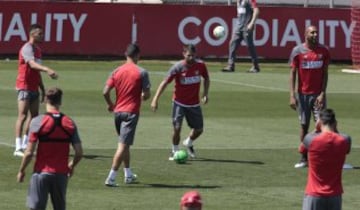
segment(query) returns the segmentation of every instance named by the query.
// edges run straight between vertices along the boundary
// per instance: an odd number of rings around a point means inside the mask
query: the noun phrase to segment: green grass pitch
[[[160,100],[158,113],[153,113],[150,109],[150,101],[144,102],[132,152],[131,166],[139,178],[139,183],[132,185],[122,185],[122,170],[117,178],[121,185],[117,188],[104,187],[104,181],[108,173],[117,141],[113,124],[113,117],[107,110],[102,95],[102,88],[110,72],[124,61],[79,61],[45,60],[44,64],[52,67],[59,72],[61,78],[52,82],[46,75],[42,75],[46,86],[60,86],[64,91],[64,95],[62,111],[72,117],[77,123],[83,143],[85,156],[69,182],[67,197],[67,210],[139,210],[143,209],[160,210],[178,209],[180,198],[185,191],[196,189],[203,195],[204,209],[211,210],[297,210],[301,209],[307,170],[292,168],[299,158],[297,151],[299,127],[296,113],[289,108],[289,95],[288,88],[289,68],[286,63],[263,63],[261,74],[246,74],[249,64],[239,62],[235,73],[226,74],[218,71],[225,63],[211,61],[207,63],[211,78],[209,103],[203,107],[205,122],[205,131],[195,144],[199,159],[179,165],[167,160],[170,149],[171,124],[170,115],[172,86],[168,87]],[[343,198],[343,209],[350,210],[360,209],[360,169],[360,149],[358,140],[360,136],[360,91],[359,87],[360,75],[340,73],[344,65],[332,64],[329,71],[328,95],[328,106],[336,110],[340,130],[351,135],[353,139],[352,151],[346,161],[356,167],[354,170],[345,170],[343,174],[344,193]],[[14,87],[17,70],[17,61],[0,61],[0,188],[0,210],[16,210],[25,209],[27,189],[33,163],[28,167],[26,180],[23,184],[16,183],[16,175],[21,159],[12,156],[14,140],[14,126],[17,113],[16,104],[16,94]],[[171,65],[171,61],[155,61],[145,60],[138,63],[149,70],[153,94],[168,69]],[[184,122],[182,138],[185,138],[189,130]],[[52,209],[50,202],[47,209]],[[42,105],[41,112],[45,111]]]

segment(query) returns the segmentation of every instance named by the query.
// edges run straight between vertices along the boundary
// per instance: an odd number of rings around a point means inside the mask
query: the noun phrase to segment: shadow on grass
[[[182,188],[186,188],[203,189],[212,189],[221,188],[221,186],[211,185],[178,185],[162,184],[158,184],[155,183],[151,184],[145,184],[151,187],[158,188],[172,188],[177,189]]]
[[[213,162],[230,163],[235,163],[246,164],[263,165],[264,163],[265,162],[257,161],[240,160],[229,160],[219,159],[203,158],[198,158],[194,159],[191,159],[191,161],[196,161]]]
[[[113,156],[98,155],[83,155],[83,158],[86,159],[94,160],[94,159],[109,158],[113,158]],[[72,154],[71,156],[73,156]]]

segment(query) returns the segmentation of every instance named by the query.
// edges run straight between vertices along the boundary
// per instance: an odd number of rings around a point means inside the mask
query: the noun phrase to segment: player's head
[[[48,89],[46,93],[46,103],[47,103],[53,106],[60,106],[62,101],[62,95],[63,93],[61,89],[56,87],[52,87]]]
[[[317,44],[318,42],[318,30],[316,26],[311,25],[307,27],[305,31],[305,42],[309,45],[313,46]]]
[[[201,195],[196,191],[188,191],[182,196],[180,204],[180,209],[183,210],[201,210],[202,208],[202,204]]]
[[[191,64],[194,63],[196,54],[196,49],[195,45],[191,44],[187,45],[186,44],[183,48],[183,55],[185,60],[187,64]]]
[[[125,53],[125,56],[132,59],[135,63],[138,61],[140,54],[140,50],[139,46],[135,43],[132,43],[128,45]]]
[[[29,29],[29,36],[30,40],[31,40],[36,43],[41,43],[43,40],[43,27],[41,25],[37,24],[32,24]]]
[[[325,126],[329,126],[333,127],[336,126],[337,122],[335,115],[335,112],[331,109],[325,109],[321,111],[319,116],[320,122],[321,124]]]

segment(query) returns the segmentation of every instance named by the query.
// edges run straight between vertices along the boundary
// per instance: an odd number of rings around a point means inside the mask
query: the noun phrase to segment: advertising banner
[[[205,57],[223,58],[227,56],[228,46],[231,36],[232,28],[236,21],[236,6],[188,5],[121,4],[101,3],[64,3],[42,2],[0,2],[0,54],[16,54],[21,46],[28,38],[28,28],[33,23],[38,23],[44,26],[44,42],[41,46],[45,55],[122,55],[128,43],[137,41],[141,48],[143,57],[154,57],[159,58],[177,56],[181,55],[183,45],[191,43],[198,46],[198,55]],[[351,34],[355,23],[351,23],[350,16],[350,9],[269,7],[260,6],[260,16],[256,24],[255,43],[259,57],[266,59],[288,59],[292,47],[304,41],[304,28],[310,24],[319,27],[319,41],[328,46],[334,60],[351,60]],[[228,33],[223,37],[217,40],[212,34],[212,30],[218,25],[223,25]],[[246,47],[240,47],[238,51],[239,58],[248,56]]]

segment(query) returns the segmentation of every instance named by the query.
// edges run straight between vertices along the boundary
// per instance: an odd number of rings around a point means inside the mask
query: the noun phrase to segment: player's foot
[[[137,175],[135,174],[130,175],[132,176],[126,177],[124,179],[124,183],[126,184],[130,184],[135,183],[137,179]]]
[[[19,157],[23,157],[24,155],[24,153],[22,149],[17,149],[19,150],[15,150],[13,154],[15,156]]]
[[[251,69],[246,72],[249,73],[259,73],[260,72],[260,68],[258,68],[252,67]]]
[[[344,169],[353,169],[353,166],[350,164],[344,163],[343,168]]]
[[[172,161],[174,160],[174,156],[175,152],[171,151],[170,153],[169,160]]]
[[[308,164],[306,160],[300,160],[300,162],[296,163],[294,166],[294,168],[305,168],[309,165]]]
[[[228,66],[220,70],[223,72],[234,72],[234,70],[235,72],[234,67]]]
[[[106,179],[105,184],[105,186],[112,187],[118,187],[119,186],[115,181],[114,179]]]
[[[195,158],[196,157],[194,148],[191,142],[190,141],[192,140],[187,141],[189,140],[184,140],[183,143],[183,145],[187,147],[187,151],[188,155],[192,158]]]

